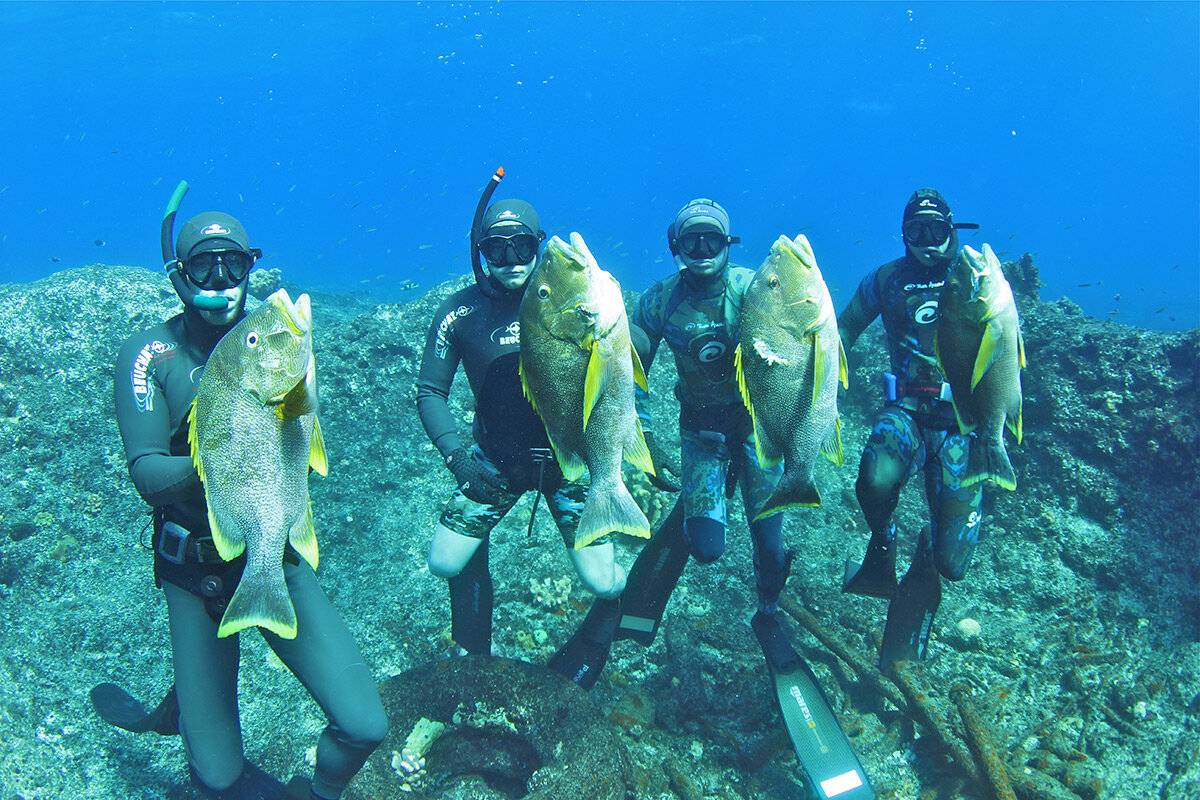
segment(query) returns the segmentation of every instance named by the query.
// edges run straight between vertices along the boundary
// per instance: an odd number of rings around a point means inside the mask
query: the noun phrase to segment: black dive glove
[[[682,472],[678,462],[657,439],[652,432],[644,432],[644,437],[654,465],[656,475],[647,475],[652,485],[661,490],[671,492],[677,492],[681,490],[681,486],[677,479]]]
[[[446,465],[456,479],[460,491],[469,499],[482,504],[497,505],[506,499],[507,488],[498,469],[482,455],[477,455],[473,447],[461,446],[445,458]]]

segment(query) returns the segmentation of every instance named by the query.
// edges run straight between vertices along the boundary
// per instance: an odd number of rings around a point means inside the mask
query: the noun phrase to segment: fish
[[[843,462],[840,422],[837,409],[837,385],[848,386],[848,370],[833,303],[808,238],[802,232],[793,239],[780,235],[744,294],[734,363],[740,394],[753,423],[756,452],[760,465],[771,467],[783,461],[785,471],[771,497],[755,515],[756,520],[789,508],[820,506],[821,498],[814,481],[814,468],[819,452],[839,467]]]
[[[94,245],[98,247],[102,247],[106,246],[106,241],[102,239],[98,238],[94,240]]]
[[[308,489],[309,468],[324,476],[328,470],[324,441],[317,417],[318,398],[312,344],[311,301],[306,293],[293,302],[285,289],[279,289],[221,338],[208,359],[189,413],[188,441],[193,462],[204,486],[208,520],[214,544],[222,559],[229,561],[246,552],[246,567],[220,622],[217,635],[223,638],[255,625],[288,639],[296,638],[297,620],[284,577],[283,560],[287,543],[316,570],[319,556]]]
[[[1007,426],[1019,444],[1023,439],[1021,373],[1027,363],[1014,294],[991,247],[985,243],[981,252],[965,245],[952,266],[940,296],[935,345],[936,360],[951,387],[952,399],[960,433],[971,436],[967,468],[961,484],[965,487],[988,481],[1008,490],[1016,489],[1016,476],[1004,444],[1003,429]]]
[[[576,528],[574,548],[579,549],[609,532],[622,532],[636,537],[650,538],[650,524],[622,480],[621,459],[652,475],[654,467],[634,405],[634,384],[648,390],[645,373],[631,342],[621,289],[615,278],[599,266],[581,234],[572,232],[568,242],[552,236],[528,284],[519,309],[519,371],[523,392],[541,419],[564,478],[574,481],[589,475],[589,491]]]

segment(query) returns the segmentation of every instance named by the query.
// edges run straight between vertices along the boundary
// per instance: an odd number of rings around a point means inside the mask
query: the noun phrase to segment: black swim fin
[[[843,585],[843,592],[848,593],[890,599],[895,596],[897,588],[895,569],[896,556],[895,551],[895,540],[887,541],[884,536],[872,534],[869,541],[863,561],[857,565],[848,558],[845,563]]]
[[[298,797],[307,800],[313,797],[310,783],[302,779],[286,786],[281,782],[254,764],[246,762],[242,773],[232,785],[222,790],[215,790],[205,784],[189,764],[189,772],[193,786],[208,800],[294,800]]]
[[[941,597],[941,581],[935,563],[927,528],[919,536],[916,554],[908,571],[898,586],[896,594],[889,606],[880,654],[880,669],[886,673],[897,660],[918,660],[924,657],[929,636]]]
[[[109,724],[134,733],[154,732],[163,735],[179,735],[179,708],[174,686],[170,688],[157,707],[148,712],[142,702],[133,697],[121,687],[111,683],[104,683],[94,687],[90,693],[91,702],[99,716]]]
[[[630,570],[621,599],[620,614],[614,640],[629,639],[647,647],[653,642],[669,599],[687,563],[689,551],[683,538],[683,500],[677,500],[672,510],[639,554]]]
[[[873,800],[876,796],[862,765],[841,728],[815,675],[804,660],[790,645],[777,614],[766,614],[760,611],[755,616],[751,624],[767,659],[777,701],[793,746],[812,796],[842,800]]]
[[[619,619],[620,598],[596,600],[576,632],[552,657],[548,663],[548,668],[587,690],[593,687],[605,666]]]
[[[489,542],[485,539],[460,573],[448,580],[451,611],[451,635],[456,644],[469,654],[490,655],[492,644],[494,589],[489,563]]]

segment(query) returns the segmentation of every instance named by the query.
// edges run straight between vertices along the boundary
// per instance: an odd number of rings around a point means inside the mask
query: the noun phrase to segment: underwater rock
[[[392,730],[371,758],[370,765],[352,785],[353,796],[431,798],[459,796],[477,798],[526,798],[530,800],[562,800],[567,797],[594,800],[624,800],[632,784],[632,767],[624,743],[584,691],[543,667],[508,659],[471,656],[440,660],[394,676],[383,682],[381,692]],[[400,793],[403,782],[392,763],[423,719],[426,730],[432,721],[445,725],[436,736],[422,735],[426,764],[422,778]]]

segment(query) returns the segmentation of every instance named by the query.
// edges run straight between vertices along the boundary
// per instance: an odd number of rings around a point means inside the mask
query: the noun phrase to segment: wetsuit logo
[[[155,340],[143,346],[134,360],[131,372],[131,390],[139,412],[148,412],[154,410],[154,386],[148,376],[150,364],[156,356],[176,350],[176,344]]]
[[[519,345],[520,327],[519,321],[514,321],[506,326],[497,328],[493,330],[490,337],[493,342],[502,346],[512,346]]]
[[[696,337],[690,341],[689,348],[692,358],[709,380],[720,382],[725,380],[730,373],[731,361],[725,357],[729,351],[727,343],[719,333],[709,332]]]
[[[449,346],[448,335],[455,321],[460,318],[470,314],[474,311],[474,307],[463,305],[449,312],[438,325],[434,349],[435,355],[439,358],[445,359]]]
[[[923,325],[932,323],[936,321],[938,317],[938,300],[930,300],[918,307],[914,313],[914,319],[916,323]]]
[[[223,226],[219,223],[214,222],[203,228],[200,233],[205,236],[216,235],[226,235],[230,233],[229,229]]]

